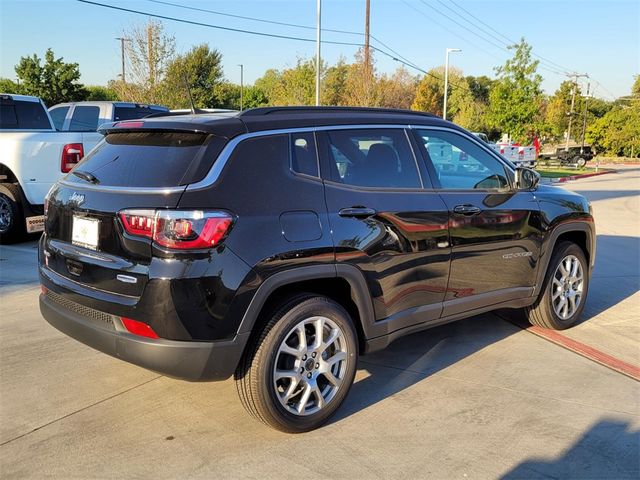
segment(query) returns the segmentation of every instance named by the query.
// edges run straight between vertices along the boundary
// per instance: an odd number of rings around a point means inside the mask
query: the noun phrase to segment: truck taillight
[[[154,243],[162,247],[181,250],[210,248],[219,244],[225,237],[233,221],[232,216],[225,212],[214,211],[210,212],[196,210],[192,211],[178,210],[132,210],[120,211],[119,216],[125,231],[131,235],[140,236],[153,239]]]
[[[70,172],[75,165],[81,160],[84,155],[82,143],[65,144],[62,150],[61,163],[61,169],[62,173],[66,173]]]

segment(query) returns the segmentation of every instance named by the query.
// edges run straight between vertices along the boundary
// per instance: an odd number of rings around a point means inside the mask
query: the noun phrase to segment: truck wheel
[[[20,193],[19,186],[12,184],[0,184],[0,243],[5,244],[17,241],[24,236],[25,230],[24,220],[20,200]]]
[[[348,393],[355,375],[358,355],[355,329],[349,315],[342,306],[328,298],[309,294],[292,298],[286,302],[270,316],[267,324],[248,348],[235,374],[236,385],[241,401],[248,412],[267,425],[286,433],[299,433],[312,430],[324,424],[338,408]]]
[[[557,330],[562,330],[570,327],[576,323],[584,308],[588,292],[589,280],[589,270],[585,255],[580,247],[572,242],[565,241],[559,244],[555,249],[549,264],[540,295],[536,302],[531,306],[526,308],[526,313],[531,324],[541,327]]]
[[[577,157],[574,157],[573,162],[574,163],[578,166],[577,167],[581,169],[585,167],[586,163],[586,160],[583,158],[579,156],[575,156]]]

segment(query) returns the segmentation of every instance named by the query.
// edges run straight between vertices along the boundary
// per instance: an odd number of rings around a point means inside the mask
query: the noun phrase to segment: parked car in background
[[[0,94],[0,242],[6,243],[17,240],[26,232],[30,233],[42,231],[44,223],[43,205],[45,196],[53,184],[63,175],[69,172],[81,158],[97,144],[102,137],[96,130],[101,123],[140,118],[156,112],[169,111],[166,107],[141,105],[122,102],[83,102],[59,104],[48,110],[38,97],[8,94]]]
[[[359,354],[378,351],[403,335],[499,308],[521,308],[535,326],[565,330],[578,320],[585,304],[595,253],[595,229],[590,205],[583,196],[539,183],[536,171],[516,167],[464,129],[433,115],[399,110],[323,107],[273,108],[231,113],[158,117],[103,125],[105,139],[49,191],[46,228],[39,244],[40,308],[45,319],[58,330],[107,354],[173,377],[196,381],[234,378],[241,401],[253,417],[285,432],[304,432],[324,424],[346,398],[355,375]]]

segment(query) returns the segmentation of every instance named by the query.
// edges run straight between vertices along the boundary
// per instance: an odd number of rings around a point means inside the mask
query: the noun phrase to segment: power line
[[[312,26],[278,21],[228,13],[219,11],[179,4],[161,0],[147,0],[148,2],[170,6],[187,10],[197,11],[216,15],[268,24],[278,25],[315,31],[316,27]],[[370,33],[371,38],[387,50],[393,54],[399,59],[404,60],[407,66],[410,66],[418,70],[422,70],[416,64],[405,57],[378,38]],[[334,33],[359,36],[364,37],[365,33],[338,29],[322,28],[322,32]]]
[[[250,30],[234,28],[194,21],[132,9],[105,4],[88,0],[76,0],[78,2],[125,12],[148,16],[156,18],[210,28],[265,37],[291,40],[312,43],[316,43],[315,39],[285,35],[275,34]],[[432,77],[440,79],[440,78],[409,62],[404,61],[397,57],[379,48],[372,45],[371,49],[380,53],[398,62]],[[359,43],[325,40],[324,43],[337,45],[363,47],[364,45]]]

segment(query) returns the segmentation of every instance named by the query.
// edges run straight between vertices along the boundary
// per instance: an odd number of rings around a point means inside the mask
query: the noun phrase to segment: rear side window
[[[81,131],[83,132],[96,131],[98,126],[100,110],[99,106],[76,106],[74,109],[71,120],[69,130],[72,131]]]
[[[317,155],[315,140],[313,132],[305,132],[301,133],[290,134],[291,168],[295,172],[312,176],[319,177]]]
[[[66,118],[67,113],[70,107],[68,106],[52,108],[49,112],[55,128],[60,131],[63,129],[64,122]]]
[[[215,152],[207,152],[206,159],[203,150],[211,143],[219,144],[216,148],[221,149],[225,141],[221,138],[199,133],[167,132],[125,132],[108,134],[79,164],[75,169],[93,174],[98,180],[100,185],[130,187],[167,187],[181,185],[199,180],[209,169],[216,157]],[[84,182],[74,175],[69,175],[68,180],[74,182]]]
[[[339,130],[327,132],[327,146],[324,153],[328,158],[328,166],[332,180],[336,182],[354,186],[384,188],[421,188],[421,183],[415,160],[404,131],[400,129],[370,129],[365,130]]]
[[[40,102],[6,100],[2,99],[0,102],[0,129],[51,129],[49,118],[45,109]]]
[[[159,109],[154,109],[147,107],[135,106],[137,107],[114,107],[114,121],[130,120],[143,118],[149,115],[154,113],[158,113],[164,111]]]

